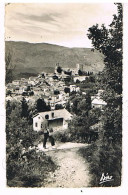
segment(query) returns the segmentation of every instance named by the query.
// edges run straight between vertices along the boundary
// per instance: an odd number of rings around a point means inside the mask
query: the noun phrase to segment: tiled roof
[[[71,120],[72,116],[72,114],[70,114],[65,108],[63,109],[51,111],[42,112],[38,113],[42,118],[45,118],[46,115],[49,115],[49,121],[51,119],[60,118],[64,118],[66,120]],[[52,117],[52,113],[54,113],[54,117]]]

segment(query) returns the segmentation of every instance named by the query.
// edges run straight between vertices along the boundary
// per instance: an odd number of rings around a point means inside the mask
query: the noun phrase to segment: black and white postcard
[[[5,77],[3,82],[5,87],[3,91],[4,95],[4,112],[2,116],[4,125],[2,125],[5,147],[5,155],[2,161],[5,177],[6,188],[20,190],[24,189],[43,190],[48,189],[52,190],[59,189],[61,194],[65,188],[67,189],[79,190],[80,193],[90,189],[93,194],[95,189],[111,189],[113,194],[123,185],[123,147],[123,138],[126,125],[122,125],[124,109],[124,119],[126,111],[123,105],[123,100],[127,101],[124,93],[126,88],[123,85],[123,72],[124,68],[123,49],[124,10],[125,4],[118,2],[75,2],[29,2],[5,2],[3,10],[4,18],[4,46],[2,50],[4,57]]]

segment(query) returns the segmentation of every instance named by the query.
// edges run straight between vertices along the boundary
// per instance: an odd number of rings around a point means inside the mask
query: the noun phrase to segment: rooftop
[[[45,119],[45,116],[48,115],[49,115],[49,120],[53,119],[53,117],[54,119],[59,118],[64,118],[66,120],[71,120],[72,116],[72,114],[70,114],[65,108],[63,109],[51,111],[42,112],[38,113],[35,117],[38,115],[39,115],[43,118]],[[54,117],[53,116],[52,118],[52,113],[54,113]]]
[[[92,102],[92,104],[103,105],[107,105],[107,103],[101,99],[99,99],[95,98]]]

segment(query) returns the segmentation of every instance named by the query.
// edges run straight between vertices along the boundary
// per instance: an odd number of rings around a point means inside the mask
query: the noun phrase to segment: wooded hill
[[[39,43],[33,44],[35,43],[22,42],[6,41],[5,44],[5,52],[7,53],[11,52],[12,58],[11,62],[15,67],[15,77],[19,77],[24,74],[28,76],[31,74],[38,74],[40,71],[53,72],[55,67],[56,63],[59,63],[61,67],[64,67],[75,68],[77,63],[85,65],[84,66],[84,70],[87,71],[92,71],[95,73],[103,70],[104,64],[103,59],[104,61],[104,58],[102,54],[97,51],[92,51],[92,49],[90,48],[71,48],[55,45],[44,43]]]

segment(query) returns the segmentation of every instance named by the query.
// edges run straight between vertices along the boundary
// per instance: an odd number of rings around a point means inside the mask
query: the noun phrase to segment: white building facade
[[[67,129],[68,127],[68,123],[71,119],[72,121],[72,115],[65,109],[59,109],[61,110],[57,110],[44,112],[39,113],[33,117],[33,130],[36,131],[41,131],[43,128],[44,121],[46,121],[47,119],[48,124],[48,128],[52,128],[56,131],[57,130]]]

